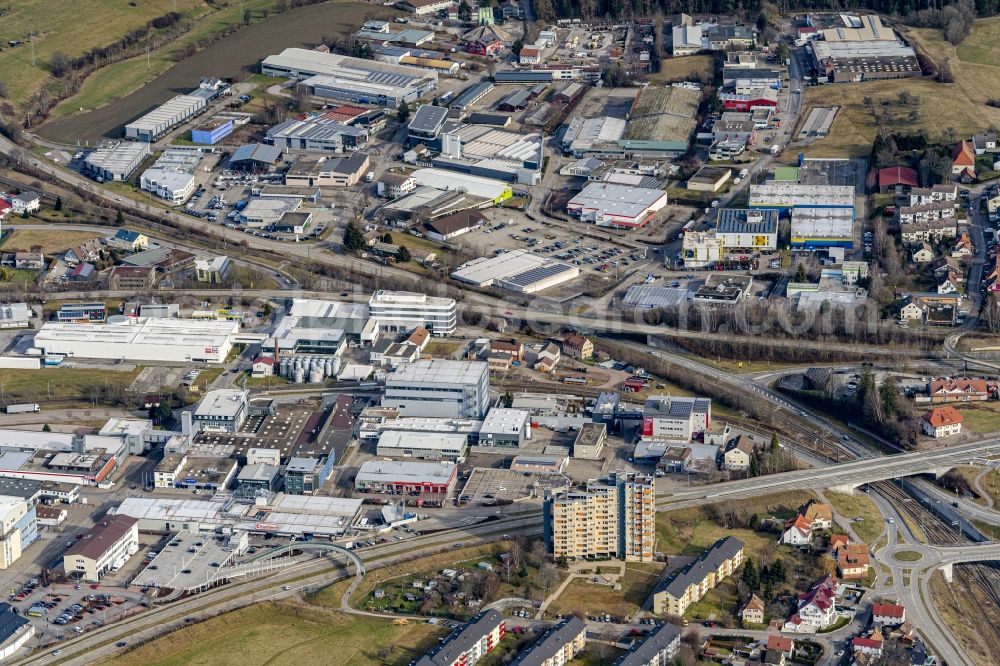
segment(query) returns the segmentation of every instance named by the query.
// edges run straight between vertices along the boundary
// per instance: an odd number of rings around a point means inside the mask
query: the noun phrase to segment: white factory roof
[[[781,181],[769,181],[758,185],[750,185],[749,207],[808,207],[827,206],[854,207],[855,188],[851,186],[815,185]]]
[[[447,484],[454,474],[455,467],[454,463],[446,462],[431,462],[387,461],[379,460],[364,462],[356,475],[356,482],[378,482],[382,483],[395,482],[417,484]]]
[[[251,199],[241,212],[242,217],[253,220],[256,219],[272,219],[277,220],[286,212],[292,212],[297,210],[301,205],[301,199],[290,197],[270,197],[268,198],[259,198]]]
[[[323,343],[337,343],[345,334],[343,328],[334,326],[330,320],[369,320],[369,305],[312,299],[294,299],[289,312],[281,318],[275,328],[273,339],[281,349],[290,350],[295,348],[298,341],[303,339]]]
[[[178,116],[186,116],[192,114],[193,110],[205,106],[206,102],[203,97],[183,94],[174,97],[155,109],[132,122],[127,124],[128,127],[154,132],[158,130],[164,125],[174,122]]]
[[[387,386],[397,385],[401,383],[411,383],[433,385],[474,384],[478,385],[483,376],[487,373],[487,363],[480,361],[471,361],[440,359],[420,360],[404,365],[388,376],[386,380]]]
[[[247,391],[238,389],[217,389],[207,393],[195,410],[194,415],[198,417],[234,417],[249,398]]]
[[[448,190],[463,189],[469,194],[491,200],[498,198],[510,189],[507,184],[501,181],[483,177],[459,173],[442,169],[426,168],[420,169],[410,174],[415,178],[417,185],[433,187],[442,190]]]
[[[479,432],[482,422],[478,420],[430,417],[403,417],[387,420],[379,426],[380,432],[396,431],[407,432],[460,433],[464,436],[471,433]]]
[[[333,497],[294,495],[279,493],[274,498],[269,505],[273,511],[279,511],[286,514],[311,514],[327,516],[336,516],[352,518],[359,512],[364,500]]]
[[[12,429],[0,429],[0,447],[13,447],[37,450],[46,449],[61,452],[68,452],[73,450],[73,443],[74,435],[70,433],[31,431]],[[88,451],[99,448],[104,448],[115,452],[122,446],[122,438],[117,436],[84,435],[84,449]]]
[[[569,201],[567,206],[601,210],[605,215],[617,217],[637,217],[667,194],[664,190],[636,187],[606,183],[591,183]]]
[[[429,296],[423,293],[396,291],[378,290],[372,296],[369,302],[369,308],[379,305],[421,305],[435,307],[446,307],[456,304],[454,299],[448,298]]]
[[[0,304],[0,322],[27,322],[30,318],[32,313],[30,308],[26,303],[16,303]]]
[[[466,448],[468,441],[467,435],[462,433],[428,432],[398,431],[383,431],[379,436],[378,447],[395,449],[399,448],[460,452]]]
[[[480,429],[480,433],[501,434],[516,434],[522,431],[525,426],[525,422],[529,419],[530,413],[525,410],[506,408],[497,408],[495,407],[488,412]]]
[[[652,308],[664,308],[677,306],[687,301],[690,296],[689,290],[685,288],[648,285],[633,285],[627,291],[623,300],[623,307]]]
[[[811,46],[814,50],[816,58],[823,61],[833,58],[837,59],[856,58],[897,58],[916,57],[914,49],[896,41],[831,42],[825,41],[812,41]]]
[[[129,172],[137,162],[149,154],[149,144],[145,142],[125,141],[117,141],[99,147],[88,155],[85,162],[93,168],[119,173]]]
[[[99,435],[106,436],[139,436],[152,429],[152,421],[144,419],[130,419],[111,417],[104,425],[99,432]]]
[[[412,79],[429,79],[437,80],[437,73],[420,68],[398,65],[299,48],[287,48],[280,54],[269,56],[263,60],[262,67],[273,67],[320,75],[339,76],[361,81],[370,80],[371,73],[397,74]],[[402,83],[395,81],[396,88],[402,87]]]
[[[126,515],[141,520],[155,520],[181,523],[186,522],[223,522],[223,503],[204,500],[128,497],[114,511],[115,515]]]
[[[853,210],[844,208],[797,208],[792,212],[791,227],[791,237],[796,238],[852,238],[854,225]]]
[[[368,305],[334,301],[329,301],[314,299],[307,299],[295,298],[288,314],[294,317],[339,318],[346,318],[369,319]]]
[[[229,321],[154,318],[139,317],[122,323],[91,323],[81,324],[62,322],[46,322],[35,336],[35,345],[45,347],[47,342],[68,342],[130,345],[135,344],[165,346],[223,346],[229,342],[231,336],[239,332],[239,321]]]
[[[525,249],[518,249],[491,257],[484,257],[465,263],[452,273],[451,277],[457,280],[483,286],[491,284],[496,281],[550,266],[558,267],[563,266],[567,269],[576,268],[569,265],[531,252]]]

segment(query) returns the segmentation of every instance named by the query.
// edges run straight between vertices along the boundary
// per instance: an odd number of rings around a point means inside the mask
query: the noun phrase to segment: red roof
[[[874,603],[872,607],[873,616],[890,617],[900,619],[904,618],[905,610],[903,606],[896,604]]]
[[[274,357],[261,356],[254,360],[253,363],[255,365],[261,363],[268,365],[274,365]]]
[[[964,422],[964,416],[953,407],[947,406],[936,408],[925,414],[923,418],[933,427],[939,427],[956,424],[960,424]]]
[[[962,166],[975,169],[975,154],[971,143],[964,140],[957,145],[952,154],[953,164],[957,166]]]
[[[907,167],[899,166],[894,166],[881,169],[878,174],[879,187],[888,187],[898,185],[903,185],[911,187],[918,187],[918,177],[915,170]]]
[[[772,635],[768,637],[767,646],[767,650],[774,650],[782,652],[791,652],[793,648],[793,640],[789,637],[777,635]]]
[[[883,641],[864,637],[855,637],[853,640],[853,646],[857,648],[863,647],[866,648],[879,649],[882,647]]]
[[[2,214],[11,208],[11,204],[4,199],[0,199],[0,214]]]

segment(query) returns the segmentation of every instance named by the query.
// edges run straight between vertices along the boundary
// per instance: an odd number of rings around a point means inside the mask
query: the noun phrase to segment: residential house
[[[63,277],[66,281],[73,282],[91,282],[97,278],[97,272],[95,266],[90,263],[81,263],[76,265],[64,273]]]
[[[523,46],[519,54],[519,63],[522,65],[535,65],[540,64],[542,60],[540,48],[535,47]]]
[[[959,259],[970,259],[974,254],[974,245],[968,233],[962,232],[951,250],[950,256]]]
[[[952,150],[952,175],[965,179],[975,179],[975,152],[970,141],[963,140]]]
[[[114,291],[138,291],[150,289],[155,282],[156,271],[154,267],[126,266],[115,266],[111,271],[109,277],[109,288]],[[90,264],[77,264],[81,266]]]
[[[63,259],[66,264],[72,266],[82,262],[96,262],[100,257],[101,245],[100,240],[95,238],[79,245],[69,248],[64,254]]]
[[[0,221],[2,221],[5,215],[10,211],[12,207],[10,203],[4,199],[0,198]]]
[[[924,433],[929,436],[936,438],[942,438],[960,434],[964,418],[960,412],[950,405],[935,408],[923,415],[921,420]]]
[[[909,224],[955,217],[955,209],[953,203],[946,201],[940,201],[936,202],[924,203],[908,206],[903,206],[898,209],[897,215],[900,225]]]
[[[765,614],[765,604],[756,594],[752,594],[750,598],[742,605],[738,612],[738,616],[744,625],[751,624],[764,624]]]
[[[492,340],[490,344],[490,349],[491,353],[499,353],[509,355],[511,361],[519,362],[523,360],[525,348],[523,342],[513,338],[502,340]]]
[[[33,270],[43,270],[45,267],[45,259],[41,252],[16,252],[14,255],[14,265],[16,269]]]
[[[380,196],[384,196],[391,199],[396,199],[412,192],[416,187],[416,179],[412,176],[390,172],[384,172],[377,184],[377,192]]]
[[[833,523],[832,512],[832,508],[830,504],[819,502],[813,499],[809,501],[799,509],[799,514],[811,522],[813,529],[830,529]]]
[[[996,133],[986,133],[984,134],[975,134],[972,138],[972,146],[975,155],[983,155],[987,153],[992,153],[997,152],[997,137]]]
[[[883,636],[879,628],[875,628],[869,636],[857,636],[852,641],[852,652],[856,655],[864,655],[867,657],[873,657],[881,655],[884,642]]]
[[[744,561],[744,543],[734,537],[727,537],[718,541],[696,559],[669,577],[659,589],[654,592],[653,603],[655,613],[664,614],[683,615],[691,604],[695,603],[727,577],[733,575]]]
[[[732,471],[744,471],[749,469],[752,455],[754,454],[755,446],[748,436],[741,434],[729,441],[725,452],[723,456],[725,469]]]
[[[767,651],[772,651],[780,653],[786,656],[790,657],[794,647],[794,640],[790,637],[779,635],[769,635],[766,645]]]
[[[812,523],[800,514],[786,521],[779,543],[795,546],[808,546],[812,541]]]
[[[34,212],[40,209],[41,202],[41,198],[39,194],[32,191],[26,191],[11,198],[10,203],[14,214],[21,215]]]
[[[905,621],[905,607],[899,604],[887,603],[879,603],[877,602],[872,605],[872,622],[877,625],[888,626],[895,626],[902,625]]]
[[[562,353],[572,358],[580,360],[586,360],[593,356],[594,347],[592,342],[586,337],[574,332],[572,332],[564,336],[562,343]]]
[[[587,622],[574,615],[570,616],[548,630],[513,662],[513,666],[563,666],[571,661],[584,650],[586,644]]]
[[[918,175],[915,170],[907,167],[899,166],[881,168],[878,173],[879,192],[884,193],[891,193],[902,194],[908,192],[912,189],[918,187]]]
[[[836,608],[836,598],[837,580],[828,576],[818,582],[807,592],[799,596],[797,603],[797,610],[784,625],[784,629],[788,631],[805,632],[814,632],[835,623],[837,617]]]
[[[251,375],[255,378],[260,378],[272,376],[274,371],[274,358],[267,356],[262,356],[255,358],[252,364],[252,370]]]
[[[953,184],[938,184],[928,188],[914,188],[910,190],[909,197],[909,205],[913,206],[936,202],[949,201],[956,205],[958,197],[958,187]]]
[[[957,220],[953,217],[940,217],[940,218],[916,220],[911,222],[900,222],[900,236],[903,243],[910,245],[925,241],[938,241],[957,237],[958,233]]]
[[[417,348],[419,352],[423,352],[430,340],[431,335],[427,328],[423,326],[417,326],[407,337],[404,343],[408,343],[413,345]]]
[[[939,277],[936,291],[939,294],[959,293],[959,285],[962,283],[957,274],[952,271],[948,271],[948,273]]]
[[[119,229],[114,236],[107,240],[107,244],[112,247],[130,252],[137,252],[148,249],[149,243],[148,237],[144,234],[134,231],[126,229]]]
[[[546,342],[537,355],[533,369],[540,372],[547,373],[552,372],[560,361],[561,355],[560,348],[555,344],[551,342]]]
[[[838,547],[835,553],[838,570],[842,579],[862,579],[867,575],[870,564],[870,556],[868,547],[865,543],[855,544],[848,543],[844,546]]]
[[[524,15],[520,0],[505,0],[499,4],[505,20],[518,19],[522,19]]]
[[[925,241],[923,241],[913,249],[911,253],[911,260],[915,263],[930,263],[935,257],[933,249],[929,243]]]

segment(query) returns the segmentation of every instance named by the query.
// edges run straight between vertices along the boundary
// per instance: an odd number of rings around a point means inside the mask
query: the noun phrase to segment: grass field
[[[16,229],[7,237],[0,247],[5,252],[30,251],[32,247],[39,246],[43,254],[48,254],[62,252],[73,246],[97,238],[100,234],[84,231],[60,230],[52,230],[42,227],[29,229]]]
[[[921,560],[922,556],[919,552],[915,551],[903,550],[905,551],[899,551],[892,554],[893,559],[905,562],[913,562]]]
[[[851,495],[833,492],[826,492],[825,495],[836,511],[842,516],[848,519],[862,518],[857,522],[852,522],[852,528],[859,537],[871,546],[883,531],[883,518],[873,501],[862,493]]]
[[[47,400],[59,400],[88,401],[95,396],[99,397],[107,387],[125,389],[139,373],[139,368],[126,372],[112,372],[96,369],[58,368],[47,368],[38,370],[16,369],[5,369],[0,375],[0,401],[7,403],[32,402],[43,402]]]
[[[347,666],[388,665],[403,666],[435,645],[438,637],[445,635],[446,629],[418,622],[400,626],[388,620],[366,618],[288,604],[264,604],[224,615],[194,626],[186,627],[107,663],[123,666],[243,666],[249,664],[267,664],[271,666],[336,663]]]
[[[668,82],[682,80],[693,80],[705,77],[712,78],[714,70],[714,56],[708,55],[694,55],[672,58],[665,58],[660,61],[660,71],[647,77],[652,81]]]
[[[621,589],[616,591],[610,586],[591,583],[583,579],[574,579],[546,610],[549,615],[569,614],[577,610],[593,615],[600,613],[608,613],[619,617],[624,615],[633,616],[640,608],[658,582],[664,566],[662,563],[628,563],[625,568],[625,575],[620,579]],[[612,572],[617,567],[606,567]]]
[[[357,2],[335,2],[292,9],[259,21],[174,64],[170,54],[239,20],[239,4],[235,3],[199,23],[192,31],[165,48],[151,54],[149,68],[145,55],[118,65],[110,74],[97,73],[88,78],[77,95],[64,101],[56,110],[56,118],[38,130],[48,139],[70,143],[81,140],[94,142],[102,136],[118,136],[121,126],[172,96],[195,87],[207,71],[218,77],[239,76],[256,68],[260,60],[285,48],[299,46],[311,48],[325,36],[341,39],[368,18],[385,18],[398,15],[399,11],[383,6]],[[274,7],[274,0],[244,0],[246,8]]]
[[[978,434],[985,434],[1000,431],[1000,404],[992,402],[983,402],[979,403],[970,403],[954,406],[964,416],[964,427]]]
[[[842,107],[835,120],[829,136],[806,148],[805,152],[809,157],[860,156],[869,154],[875,131],[875,119],[863,106],[862,100],[867,96],[879,103],[883,100],[893,100],[903,90],[920,99],[919,103],[889,109],[886,125],[892,130],[904,133],[914,133],[922,129],[927,132],[932,141],[939,140],[948,127],[952,127],[960,137],[983,131],[990,125],[1000,125],[1000,110],[986,106],[985,101],[997,95],[996,81],[1000,71],[1000,19],[977,20],[971,35],[956,49],[944,40],[940,29],[906,29],[905,34],[918,49],[936,61],[949,60],[955,76],[955,84],[941,84],[928,78],[891,80],[863,83],[808,87],[805,92],[806,108],[810,105],[824,106],[834,99]],[[909,109],[915,107],[920,115],[914,123],[906,117]]]
[[[948,583],[941,572],[937,571],[932,576],[930,582],[930,595],[941,618],[959,640],[968,657],[978,666],[994,664],[995,647],[990,644],[988,637],[993,633],[988,630],[984,632],[976,625],[982,622],[989,623],[989,615],[981,612],[983,608],[988,608],[990,602],[981,605],[974,595],[978,588],[973,587],[971,591],[967,590],[962,586]]]
[[[1,8],[7,12],[0,16],[0,43],[4,47],[0,52],[0,77],[7,85],[10,99],[18,105],[39,89],[50,77],[48,69],[53,52],[60,51],[72,57],[81,55],[93,47],[109,44],[152,19],[173,10],[190,15],[201,15],[208,9],[204,0],[178,0],[170,6],[165,2],[136,2],[134,6],[126,0],[86,0],[86,11],[81,11],[80,0],[17,0],[3,3]],[[34,36],[34,65],[32,61],[32,46],[27,43],[11,48],[7,43],[12,40],[27,40],[30,31]]]
[[[568,663],[569,666],[611,666],[625,651],[605,643],[597,644],[591,641],[581,654]]]

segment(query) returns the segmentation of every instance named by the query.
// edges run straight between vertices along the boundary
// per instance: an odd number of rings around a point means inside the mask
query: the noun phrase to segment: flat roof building
[[[275,146],[285,150],[317,151],[339,153],[355,151],[366,146],[369,138],[368,130],[363,127],[349,125],[334,119],[318,115],[305,118],[290,118],[268,129],[267,134],[268,141]]]
[[[382,492],[395,491],[404,493],[437,494],[446,496],[454,490],[457,480],[457,466],[451,462],[424,462],[375,460],[363,463],[355,476],[355,489],[362,492]]]
[[[180,203],[186,200],[196,189],[194,173],[202,157],[202,153],[198,150],[179,148],[171,148],[164,151],[151,167],[143,172],[140,181],[141,188],[171,203]]]
[[[725,208],[718,211],[716,233],[726,248],[765,250],[773,250],[777,248],[778,221],[778,213],[774,210],[764,210]]]
[[[603,183],[590,183],[567,203],[567,212],[585,221],[593,221],[599,226],[621,228],[638,228],[644,226],[655,213],[667,205],[667,194],[664,190]]]
[[[526,440],[531,438],[531,424],[530,413],[525,410],[508,408],[494,407],[488,413],[484,419],[479,431],[479,446],[518,447],[523,445]]]
[[[436,168],[424,168],[416,170],[412,173],[417,185],[423,187],[431,187],[444,191],[460,189],[467,193],[496,203],[500,203],[512,195],[511,188],[507,183],[495,179]]]
[[[151,142],[159,138],[175,127],[204,110],[207,104],[205,96],[181,94],[174,97],[138,119],[125,125],[125,137],[129,139]]]
[[[854,186],[838,185],[816,185],[794,182],[774,181],[749,186],[749,208],[797,209],[802,208],[844,208],[853,210],[855,203],[855,190]]]
[[[193,362],[223,363],[232,348],[234,335],[239,332],[239,321],[214,321],[183,319],[169,319],[137,317],[124,322],[108,323],[90,323],[46,322],[35,336],[35,345],[45,350],[46,354],[63,354],[70,357],[110,359],[132,361]]]
[[[810,249],[833,247],[853,248],[854,234],[854,210],[846,208],[795,208],[792,212],[790,243],[792,247],[798,247]]]
[[[150,153],[149,143],[141,142],[116,141],[101,145],[86,157],[84,163],[84,170],[107,181],[124,181],[128,179]]]
[[[382,405],[386,407],[396,407],[403,416],[450,417],[481,419],[487,413],[489,399],[488,366],[484,361],[437,360],[421,360],[402,366],[386,378],[386,384]]]
[[[532,253],[526,249],[518,249],[491,257],[484,257],[465,263],[450,274],[453,279],[480,287],[494,286],[516,292],[529,294],[564,283],[579,276],[579,267]]]
[[[207,393],[195,409],[193,415],[193,425],[196,432],[204,431],[225,432],[233,433],[237,432],[246,420],[249,410],[249,392],[241,389],[217,389]]]
[[[454,334],[457,329],[457,303],[453,298],[434,297],[421,293],[380,290],[374,293],[369,301],[370,318],[377,320],[380,331],[399,332],[408,332],[419,326],[426,328],[428,332],[436,336],[448,336]]]
[[[378,456],[393,458],[410,458],[430,460],[448,460],[455,461],[463,459],[468,446],[468,437],[465,433],[424,432],[388,430],[379,434],[376,452]]]

